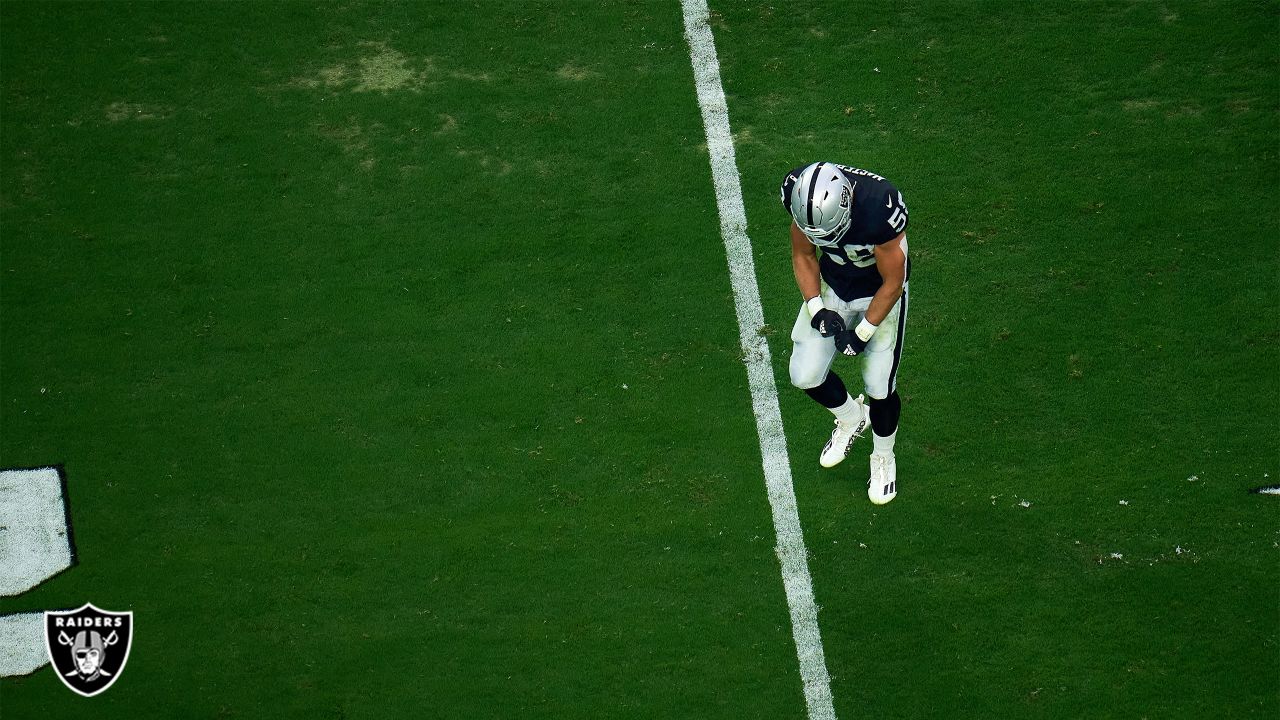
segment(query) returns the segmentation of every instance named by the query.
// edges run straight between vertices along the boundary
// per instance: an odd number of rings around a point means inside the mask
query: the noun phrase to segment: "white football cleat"
[[[870,475],[867,492],[869,500],[874,504],[881,505],[886,504],[896,497],[896,460],[894,454],[873,453],[870,457]]]
[[[869,410],[861,394],[854,401],[859,407],[860,413],[856,421],[849,423],[839,419],[835,420],[835,428],[830,439],[823,449],[820,456],[820,464],[824,467],[834,467],[845,459],[854,441],[870,428]]]

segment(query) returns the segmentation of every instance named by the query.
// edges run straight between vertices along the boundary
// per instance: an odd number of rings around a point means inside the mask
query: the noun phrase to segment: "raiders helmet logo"
[[[105,611],[87,603],[74,611],[45,611],[45,638],[50,662],[64,684],[73,691],[85,697],[91,697],[102,693],[118,679],[127,661],[132,639],[132,612],[115,612]]]

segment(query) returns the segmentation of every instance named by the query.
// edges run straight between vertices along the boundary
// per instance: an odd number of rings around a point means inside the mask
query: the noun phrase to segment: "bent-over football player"
[[[909,265],[905,231],[908,224],[907,209],[899,190],[882,177],[862,169],[826,162],[818,162],[790,171],[782,183],[781,200],[793,219],[790,230],[793,272],[804,301],[792,330],[793,350],[790,360],[790,381],[835,415],[835,429],[820,455],[820,465],[831,468],[844,460],[855,440],[870,427],[872,434],[868,496],[873,503],[884,504],[896,497],[896,460],[893,452],[901,406],[896,384],[907,314]],[[836,354],[861,357],[865,395],[852,396],[831,367]]]

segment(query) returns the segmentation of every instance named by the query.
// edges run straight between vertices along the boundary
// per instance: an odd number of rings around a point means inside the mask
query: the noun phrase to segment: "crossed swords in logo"
[[[106,654],[99,650],[99,659],[92,675],[85,679],[92,680],[98,675],[109,677],[113,675],[101,667],[101,657]],[[77,652],[74,641],[63,631],[59,631],[58,642],[62,645],[72,647],[73,659]],[[106,638],[102,638],[102,650],[119,642],[118,632],[112,631]],[[79,667],[77,663],[70,672],[63,674],[67,677],[80,677]],[[85,653],[94,648],[88,647],[80,650]],[[101,637],[100,633],[94,632],[91,634]]]

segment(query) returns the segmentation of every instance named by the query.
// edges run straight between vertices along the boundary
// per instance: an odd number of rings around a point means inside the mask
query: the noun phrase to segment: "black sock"
[[[872,427],[875,434],[884,437],[891,435],[897,430],[900,415],[901,405],[899,396],[895,389],[886,399],[870,399],[869,404],[869,410]]]
[[[849,394],[842,380],[833,372],[829,372],[821,384],[813,388],[805,389],[806,394],[820,404],[829,409],[838,408],[846,402]]]

